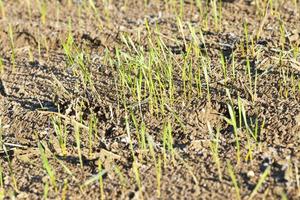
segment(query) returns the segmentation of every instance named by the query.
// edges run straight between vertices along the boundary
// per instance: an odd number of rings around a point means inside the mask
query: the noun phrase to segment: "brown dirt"
[[[93,199],[100,198],[99,184],[97,181],[86,187],[80,188],[81,184],[97,173],[99,158],[107,172],[103,177],[105,197],[111,199],[156,199],[156,170],[150,154],[141,152],[134,141],[134,153],[139,159],[138,168],[140,172],[142,187],[142,195],[139,190],[133,170],[133,160],[126,132],[124,107],[120,105],[116,84],[117,72],[112,64],[105,60],[106,51],[115,59],[115,49],[127,50],[121,39],[121,33],[127,33],[136,44],[143,44],[147,50],[147,30],[144,24],[146,18],[153,29],[157,23],[167,45],[181,64],[186,50],[183,40],[192,41],[186,22],[202,28],[212,66],[211,103],[207,102],[206,95],[198,98],[192,90],[190,100],[185,100],[179,89],[173,109],[185,127],[182,127],[169,108],[166,112],[173,125],[174,148],[176,152],[175,161],[163,165],[161,183],[161,199],[236,199],[236,193],[226,167],[226,161],[232,162],[239,185],[242,199],[248,199],[264,170],[271,165],[271,173],[254,199],[280,199],[284,193],[288,199],[300,199],[299,175],[300,177],[300,87],[292,92],[291,79],[292,75],[300,86],[300,58],[291,61],[288,56],[280,63],[274,58],[279,58],[280,42],[280,23],[274,14],[266,17],[258,42],[254,40],[258,55],[250,58],[252,68],[258,72],[257,95],[254,104],[244,88],[248,76],[244,72],[246,58],[240,50],[236,50],[237,71],[240,75],[239,81],[229,81],[225,84],[221,82],[222,73],[219,61],[220,52],[231,54],[232,48],[237,48],[244,36],[243,22],[247,21],[250,34],[256,34],[263,19],[258,17],[256,7],[252,1],[224,1],[222,8],[222,29],[217,31],[213,29],[211,16],[209,28],[203,27],[197,8],[192,1],[185,1],[183,21],[185,39],[177,28],[174,10],[166,7],[164,1],[151,1],[145,8],[144,1],[128,0],[126,8],[123,1],[113,1],[108,8],[110,18],[100,15],[101,28],[94,14],[80,10],[80,3],[69,6],[66,1],[48,1],[46,24],[41,23],[38,5],[30,0],[31,4],[31,18],[25,1],[3,1],[7,15],[0,18],[0,52],[5,68],[0,80],[0,115],[3,127],[3,141],[8,150],[9,161],[4,151],[0,148],[0,162],[3,172],[6,197],[15,196],[19,199],[39,199],[43,197],[45,184],[49,182],[47,174],[43,168],[37,142],[42,141],[45,148],[50,150],[47,154],[51,165],[55,172],[58,188],[57,192],[50,186],[48,199],[61,199],[65,190],[67,199]],[[260,126],[265,118],[265,127],[259,131],[258,144],[253,151],[253,161],[244,161],[247,154],[247,137],[241,134],[241,149],[242,161],[240,165],[236,165],[235,142],[231,127],[227,125],[222,116],[229,116],[226,105],[229,102],[224,88],[229,88],[233,98],[237,99],[238,93],[247,103],[247,114],[249,118],[258,118]],[[65,157],[61,154],[51,121],[54,112],[73,118],[76,114],[76,106],[79,101],[85,102],[83,120],[87,126],[89,113],[95,113],[98,120],[97,129],[98,135],[93,144],[93,155],[89,157],[87,130],[82,129],[82,144],[83,168],[80,167],[73,128],[68,124],[68,152]],[[68,18],[72,21],[71,31],[78,45],[88,51],[91,57],[90,67],[95,85],[96,93],[85,89],[79,77],[71,73],[61,43],[67,36],[69,31]],[[299,22],[300,18],[292,2],[281,4],[279,12],[286,29],[286,53],[290,50],[292,45],[299,46],[300,29]],[[142,109],[148,133],[160,149],[161,132],[165,116],[151,114],[145,105]],[[222,165],[223,179],[219,181],[217,169],[212,157],[207,121],[214,127],[220,127],[220,150],[219,154]],[[11,63],[11,47],[8,34],[9,23],[13,27],[16,58],[15,70]],[[281,96],[282,68],[288,76],[288,96]],[[101,0],[95,4],[100,13],[106,13]],[[13,186],[10,166],[17,181],[18,191]],[[133,106],[133,112],[139,117],[139,108]],[[174,79],[182,86],[180,74]],[[118,166],[124,179],[115,170],[114,166]],[[72,172],[73,176],[67,173],[64,166]],[[30,51],[33,55],[33,61],[28,57]],[[135,131],[133,124],[130,130]],[[169,38],[177,39],[178,43]],[[66,180],[68,187],[64,187]],[[41,46],[40,56],[38,50]]]

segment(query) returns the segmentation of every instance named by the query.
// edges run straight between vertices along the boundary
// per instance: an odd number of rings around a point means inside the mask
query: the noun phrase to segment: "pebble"
[[[250,177],[254,177],[255,175],[255,173],[251,170],[247,172],[247,175],[250,179]]]

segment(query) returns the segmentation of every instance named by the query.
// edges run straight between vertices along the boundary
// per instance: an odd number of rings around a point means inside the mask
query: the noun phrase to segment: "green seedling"
[[[156,158],[156,154],[154,148],[154,142],[151,136],[149,135],[147,135],[147,141],[149,146],[149,150],[154,163],[155,163],[156,176],[157,186],[157,198],[160,198],[161,194],[161,181],[162,173],[161,158],[159,155],[157,160]]]
[[[223,4],[222,6],[222,1],[218,1],[218,18],[219,30],[223,29],[222,28],[222,8]]]
[[[254,101],[255,95],[254,97],[253,87],[252,80],[251,69],[249,57],[247,57],[246,60],[246,74],[248,75],[249,87],[250,88],[249,91],[248,91],[251,97],[252,101]]]
[[[99,183],[100,195],[100,199],[103,200],[105,199],[103,184],[103,176],[101,175],[99,177]],[[98,173],[100,174],[104,173],[103,172],[102,167],[102,163],[100,159],[98,161]]]
[[[3,20],[4,19],[6,15],[5,12],[5,8],[2,0],[0,0],[0,9]]]
[[[44,186],[43,195],[43,199],[46,200],[48,199],[49,188],[49,184],[47,180]]]
[[[38,55],[40,61],[42,59],[41,50],[41,46],[40,37],[38,37],[38,42],[37,40],[38,46],[38,53],[39,57]]]
[[[117,175],[119,179],[120,183],[121,184],[124,189],[126,185],[126,181],[124,180],[126,180],[123,173],[122,173],[121,169],[117,166],[115,166],[114,169],[114,171]]]
[[[247,20],[245,23],[244,21],[244,34],[246,45],[246,54],[248,58],[248,56],[250,52],[253,58],[255,55],[255,49],[254,38],[249,36],[248,24]]]
[[[249,161],[248,160],[252,161],[253,159],[253,150],[255,146],[256,145],[253,145],[250,139],[250,138],[249,134],[246,135],[247,139],[247,145],[248,151],[245,157],[245,161]]]
[[[219,27],[218,26],[218,20],[219,22],[218,17],[219,19],[218,15],[217,0],[212,0],[212,8],[214,23],[215,30],[218,31]]]
[[[240,160],[240,145],[238,133],[237,124],[236,116],[235,111],[234,111],[232,106],[229,104],[227,104],[228,109],[230,116],[230,118],[224,117],[225,121],[230,125],[233,127],[234,137],[235,135],[236,147],[236,151],[237,163],[239,166]]]
[[[221,56],[221,65],[222,69],[225,82],[226,82],[227,76],[227,66],[224,55],[222,53]]]
[[[58,158],[53,154],[51,154],[54,159],[61,165],[64,170],[64,172],[68,174],[68,175],[72,177],[73,180],[78,181],[78,180],[74,175],[70,169]]]
[[[3,179],[4,179],[3,174],[3,170],[1,164],[0,166],[0,200],[3,200],[5,196],[5,191]]]
[[[161,196],[161,182],[162,170],[161,157],[159,156],[157,160],[157,163],[155,164],[156,172],[157,189],[157,198],[160,198]]]
[[[287,194],[283,192],[281,195],[281,200],[288,200],[288,198]]]
[[[270,10],[270,12],[273,16],[274,12],[274,5],[273,0],[268,0],[268,2],[267,3]]]
[[[192,45],[189,45],[187,49],[187,53],[186,55],[188,59],[187,58],[188,63],[187,61],[187,66],[186,71],[187,69],[187,95],[188,101],[191,97],[191,95],[193,88],[193,79],[194,79],[192,66],[193,62],[191,54],[192,54]]]
[[[26,0],[27,10],[29,17],[30,21],[32,21],[32,11],[31,4],[30,0]]]
[[[52,124],[54,128],[55,133],[58,138],[58,140],[62,155],[65,156],[67,153],[67,135],[66,126],[63,122],[61,118],[57,117],[53,117],[51,120]]]
[[[231,61],[232,75],[232,76],[235,80],[236,76],[236,62],[235,53],[236,55],[235,50],[232,54]]]
[[[236,199],[239,200],[241,199],[240,193],[240,189],[238,184],[237,179],[232,166],[228,160],[227,165],[227,169],[230,177],[235,189],[236,193]]]
[[[0,75],[4,73],[4,65],[3,60],[0,56]]]
[[[215,31],[217,31],[221,30],[222,11],[222,1],[214,0],[213,0],[209,3],[211,3],[211,7],[213,18],[213,23]],[[208,1],[207,2],[208,4]]]
[[[244,31],[246,46],[246,55],[248,55],[249,49],[249,39],[248,30],[248,26],[247,21],[243,24],[244,26]]]
[[[83,163],[81,150],[81,146],[80,129],[78,125],[77,124],[73,124],[75,133],[75,137],[77,149],[79,160],[81,168],[83,168]]]
[[[125,124],[126,128],[127,136],[129,140],[131,153],[132,153],[133,159],[134,161],[136,158],[134,152],[133,146],[132,143],[132,139],[130,130],[129,121],[127,113],[126,112],[125,120]]]
[[[257,193],[258,191],[266,180],[271,171],[271,166],[268,166],[263,173],[259,179],[258,183],[257,184],[250,195],[249,200],[253,199]]]
[[[68,183],[68,180],[66,179],[64,179],[64,182],[61,194],[61,198],[62,200],[66,200],[67,198]]]
[[[40,7],[40,14],[41,18],[40,16],[42,24],[45,25],[46,23],[47,8],[47,4],[45,0],[41,0]]]
[[[172,128],[171,124],[168,120],[168,122],[164,124],[163,129],[163,134],[162,132],[163,138],[163,153],[164,165],[168,164],[167,163],[167,149],[169,153],[170,152],[173,163],[175,163],[175,154],[173,146]]]
[[[54,170],[52,168],[49,163],[47,156],[43,147],[41,143],[39,141],[38,146],[40,152],[41,158],[43,165],[43,166],[47,173],[50,179],[50,181],[53,187],[57,190],[56,179]]]
[[[8,160],[9,174],[11,178],[11,183],[13,188],[15,192],[19,192],[17,181],[16,176],[15,178],[15,173],[14,173],[11,159],[9,154],[7,150],[5,145],[3,145],[2,148],[3,149],[7,160]]]
[[[109,22],[110,20],[110,9],[109,11],[110,0],[101,0],[103,1],[104,9],[104,15],[107,21]]]
[[[139,131],[139,126],[136,118],[133,112],[131,110],[130,116],[131,114],[131,119],[134,125],[136,132],[136,137],[140,148],[142,145],[141,139]]]
[[[0,147],[4,146],[3,145],[3,136],[4,132],[3,128],[2,117],[0,117]]]
[[[201,62],[201,50],[199,49],[200,41],[196,34],[194,27],[192,27],[190,23],[188,24],[193,40],[193,50],[196,58],[195,59],[196,62]],[[197,88],[197,92],[199,97],[202,97],[202,87],[201,76],[202,70],[201,72],[201,67],[197,67],[195,77],[194,77]],[[193,73],[190,64],[190,71],[191,75]]]
[[[105,176],[103,175],[107,174],[107,171],[103,169],[102,168],[101,173],[97,173],[97,174],[92,176],[92,177],[87,180],[80,186],[81,188],[86,187],[92,184],[97,181],[99,181],[100,176]]]
[[[184,8],[184,0],[180,0],[180,10],[179,8],[180,12],[179,15],[181,20],[182,18],[183,20]]]
[[[208,71],[206,65],[203,65],[203,71],[205,79],[207,92],[207,101],[210,102],[211,102],[210,92],[210,88],[209,84],[210,80],[209,82],[210,79],[208,73]]]
[[[77,150],[80,166],[82,169],[83,167],[82,155],[81,150],[81,129],[78,125],[77,123],[73,123],[73,125],[75,133],[75,138]],[[76,115],[77,121],[78,119],[80,123],[83,124],[83,120],[82,117],[83,113],[82,112],[83,102],[79,102],[76,106]]]
[[[59,26],[60,21],[59,23],[60,17],[60,4],[61,3],[57,2],[56,3],[55,9],[56,7],[55,12],[55,17],[56,15],[55,19],[56,18],[55,22],[56,20],[55,24],[56,22],[56,26]],[[80,6],[79,10],[81,8]],[[81,20],[80,21],[81,23]]]
[[[94,114],[92,114],[90,119],[89,121],[88,138],[89,154],[89,155],[91,158],[93,153],[92,151],[94,140],[94,139],[98,138],[97,131],[97,125],[98,121],[96,115]]]
[[[219,180],[222,181],[221,160],[220,162],[219,153],[219,143],[220,131],[218,127],[215,135],[211,127],[209,121],[208,124],[208,128],[210,136],[211,136],[210,147],[212,153],[213,159],[216,165],[218,170]]]
[[[134,153],[134,151],[133,147],[131,134],[130,129],[128,118],[128,116],[126,112],[125,120],[125,124],[126,128],[127,136],[129,140],[129,144],[133,159],[132,168],[132,169],[134,173],[136,182],[138,186],[140,194],[140,199],[143,199],[142,189],[142,185],[140,177],[140,173],[139,172],[137,159]]]
[[[29,47],[28,52],[28,60],[31,62],[35,61],[34,60],[33,54],[31,48],[32,47]]]
[[[67,6],[68,8],[72,8],[73,2],[72,0],[67,0]]]
[[[202,0],[195,0],[196,5],[198,9],[198,11],[200,14],[201,16],[203,13],[203,9]]]
[[[136,160],[135,159],[132,165],[132,167],[135,177],[135,179],[139,189],[139,199],[143,200],[144,199],[143,197],[142,184],[140,176],[140,173],[138,168],[138,164]]]
[[[62,45],[64,50],[64,52],[67,58],[67,65],[72,69],[74,74],[78,75],[81,79],[85,89],[86,89],[88,85],[91,86],[91,89],[94,93],[95,91],[92,80],[92,76],[89,70],[88,65],[90,62],[89,57],[85,51],[81,49],[78,48],[74,41],[74,39],[71,31],[72,29],[71,19],[69,19],[69,31],[68,36],[66,40]]]
[[[182,36],[185,48],[186,47],[188,47],[187,42],[185,38],[184,30],[182,22],[179,17],[178,19],[177,17],[177,25],[180,32]]]
[[[50,52],[49,42],[48,42],[46,37],[41,38],[43,39],[43,45],[46,50],[46,55],[49,60],[49,50]]]
[[[278,18],[279,22],[280,38],[280,43],[282,51],[284,51],[285,46],[286,42],[286,33],[285,35],[286,31],[285,26],[283,21],[279,18],[279,20]]]
[[[96,17],[99,23],[101,24],[100,21],[101,23],[99,13],[97,8],[94,2],[94,0],[88,0],[88,2],[89,8],[93,11],[91,12],[88,11],[88,13],[94,13],[94,14]]]
[[[67,57],[68,65],[71,66],[74,64],[73,52],[74,44],[74,40],[73,36],[71,32],[72,27],[71,26],[71,21],[69,18],[69,31],[68,36],[66,40],[62,45],[66,56]]]
[[[138,104],[141,117],[143,118],[141,103],[142,99],[142,78],[143,80],[142,76],[143,76],[141,72],[139,73],[139,77],[140,78],[136,79],[136,89]]]
[[[140,128],[140,132],[141,144],[141,148],[144,150],[146,150],[147,146],[146,145],[146,126],[144,122],[142,122]]]

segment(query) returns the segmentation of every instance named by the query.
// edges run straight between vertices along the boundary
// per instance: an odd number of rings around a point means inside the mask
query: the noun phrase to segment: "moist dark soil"
[[[194,0],[183,1],[183,9],[180,15],[180,3],[173,4],[158,0],[148,1],[111,1],[106,5],[101,1],[96,1],[95,9],[83,10],[85,1],[46,1],[46,19],[42,22],[39,1],[3,1],[5,12],[0,19],[0,53],[4,68],[0,78],[0,102],[1,132],[0,165],[2,169],[5,198],[30,199],[42,199],[49,185],[48,199],[101,199],[99,180],[95,180],[85,187],[86,181],[97,175],[100,161],[105,172],[103,176],[104,199],[237,199],[236,191],[228,170],[227,162],[232,164],[242,199],[248,199],[266,169],[270,167],[270,172],[255,195],[253,199],[300,199],[300,56],[293,57],[292,49],[300,46],[299,2],[287,1],[274,1],[277,7],[274,12],[257,9],[254,1],[223,1],[218,8],[222,13],[219,27],[215,28],[211,2],[202,2],[207,8],[207,25]],[[127,109],[120,100],[121,93],[116,66],[118,57],[117,49],[134,56],[134,50],[127,48],[123,41],[123,35],[130,37],[133,43],[144,48],[145,56],[151,49],[146,21],[153,35],[160,35],[178,67],[174,67],[174,81],[177,85],[174,103],[169,107],[165,107],[165,113],[156,114],[150,113],[148,99],[144,98],[141,107],[127,91],[126,97]],[[187,96],[183,94],[180,68],[188,51],[188,44],[192,43],[192,36],[189,29],[189,23],[203,34],[205,43],[199,47],[210,60],[210,101],[208,101],[205,79],[203,78],[203,96],[198,96],[194,85],[188,88]],[[161,156],[162,142],[162,130],[167,118],[172,125],[173,143],[175,155],[173,160],[169,154],[166,162],[162,161],[160,197],[157,193],[157,169],[149,151],[138,149],[135,125],[129,122],[133,141],[129,142],[126,121],[129,107],[138,122],[143,121],[156,146],[157,154]],[[236,103],[239,95],[243,100],[249,121],[256,121],[259,127],[257,141],[253,142],[244,131],[240,131],[241,162],[237,164],[236,145],[232,128],[223,118],[230,118],[227,105],[229,101],[226,88]],[[73,73],[62,44],[66,41],[69,34],[73,35],[76,44],[89,55],[89,69],[92,75],[93,86],[87,89],[80,76]],[[66,122],[67,140],[67,153],[63,155],[52,122],[54,117],[60,117]],[[221,164],[221,179],[211,149],[212,137],[208,128],[208,121],[213,130],[220,129],[219,156]],[[220,59],[220,55],[224,55],[225,62],[230,66],[234,53],[238,78],[224,80]],[[56,178],[57,188],[52,186],[43,164],[38,144],[42,145]],[[82,168],[77,150],[75,132],[71,121],[78,118],[78,108],[82,118],[80,125],[82,162]],[[251,72],[257,76],[257,91],[254,97],[249,93],[248,76],[245,72],[248,57]],[[91,115],[97,119],[96,135],[93,139],[92,155],[89,151],[88,129]],[[247,25],[251,45],[256,49],[254,54],[246,54],[245,24]],[[9,27],[13,30],[13,48],[10,40]],[[135,168],[139,169],[140,183],[136,180]],[[178,16],[182,22],[182,31],[178,27]],[[249,140],[253,148],[249,158]],[[136,166],[133,155],[139,160]]]

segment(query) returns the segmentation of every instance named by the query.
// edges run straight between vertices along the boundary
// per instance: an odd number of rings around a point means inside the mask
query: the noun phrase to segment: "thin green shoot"
[[[3,128],[2,117],[0,117],[0,147],[4,146],[3,145],[3,135],[4,131]]]
[[[57,117],[53,117],[51,120],[51,122],[54,128],[54,130],[58,138],[60,148],[63,156],[65,156],[67,153],[67,138],[66,125],[64,124],[63,123],[61,118]]]
[[[155,164],[156,173],[157,189],[157,198],[160,198],[161,194],[161,177],[162,175],[161,156],[158,156],[158,159],[156,159],[156,153],[154,147],[155,144],[154,143],[153,138],[149,135],[147,133],[147,140],[151,157],[152,157],[153,161]]]
[[[221,161],[220,160],[218,150],[219,152],[219,146],[220,138],[219,140],[220,134],[220,130],[218,127],[216,130],[216,134],[214,134],[214,132],[211,127],[209,121],[208,123],[208,128],[211,138],[210,144],[210,148],[212,153],[213,159],[217,167],[219,178],[220,181],[222,181]]]
[[[203,71],[205,79],[207,92],[207,99],[209,103],[211,102],[210,89],[209,83],[210,77],[209,79],[208,71],[206,65],[203,65]]]
[[[4,180],[3,174],[3,170],[1,164],[0,167],[0,200],[3,200],[5,196],[5,192],[4,183],[3,178]]]
[[[247,147],[248,151],[245,157],[245,161],[249,161],[248,160],[252,161],[253,159],[253,151],[255,146],[250,139],[250,138],[249,134],[246,135],[247,139]]]
[[[246,48],[246,55],[248,55],[249,47],[249,39],[248,30],[248,26],[247,21],[243,24],[244,26],[244,32],[245,36]]]
[[[61,198],[62,200],[66,200],[67,198],[68,183],[68,180],[66,179],[64,179],[64,182],[61,194]]]
[[[9,170],[9,174],[12,180],[12,185],[13,189],[17,192],[19,192],[17,182],[13,169],[12,162],[10,158],[10,156],[7,150],[5,145],[2,146],[2,147],[5,153],[6,157],[8,161]]]
[[[42,0],[40,4],[40,9],[41,21],[44,26],[46,23],[47,8],[47,5],[45,0]]]
[[[180,0],[180,14],[179,15],[181,19],[183,19],[184,9],[184,0]]]
[[[221,57],[220,55],[221,59],[221,65],[222,69],[225,82],[226,82],[227,78],[227,65],[225,60],[225,56],[221,53]]]
[[[48,199],[49,187],[49,183],[47,180],[44,186],[43,195],[43,199],[47,200]]]
[[[141,144],[141,148],[144,150],[146,150],[147,146],[146,145],[146,126],[144,122],[142,122],[140,128],[140,132]]]
[[[95,175],[94,175],[84,182],[80,187],[81,189],[90,185],[94,183],[95,182],[100,180],[100,177],[102,177],[102,178],[101,178],[103,182],[103,177],[106,174],[107,174],[107,171],[101,167],[101,172],[99,171],[99,167],[98,165],[98,170],[99,172]],[[99,187],[101,187],[104,185],[102,183],[102,186],[99,185]],[[111,168],[114,169],[114,166]]]
[[[236,151],[237,163],[239,166],[240,160],[240,145],[238,133],[236,117],[235,111],[234,111],[232,106],[229,104],[227,104],[228,109],[230,116],[230,118],[224,117],[225,121],[230,125],[233,127],[234,137],[235,135],[236,147]]]
[[[100,195],[100,199],[103,200],[105,199],[103,184],[103,176],[101,175],[99,177],[99,183]],[[102,163],[100,159],[98,161],[98,173],[100,174],[102,174]]]
[[[236,199],[239,200],[241,199],[240,193],[240,189],[238,184],[237,179],[232,166],[228,160],[227,162],[227,169],[230,177],[234,186],[236,193]]]
[[[2,0],[0,0],[0,7],[2,18],[3,19],[5,19],[6,14],[5,13],[5,8]]]
[[[268,166],[263,173],[259,179],[258,183],[257,184],[254,189],[250,195],[249,200],[253,199],[254,198],[258,191],[266,180],[271,171],[271,166]]]
[[[249,89],[250,91],[249,92],[251,96],[252,101],[256,100],[255,99],[255,96],[253,90],[253,85],[252,81],[251,68],[249,57],[247,55],[246,62],[246,70],[248,77],[249,85],[250,89]]]
[[[80,164],[81,168],[83,168],[83,163],[81,149],[81,144],[80,133],[80,129],[78,125],[76,124],[74,124],[75,137],[77,150]]]
[[[136,159],[134,160],[132,166],[133,164],[132,168],[135,175],[136,182],[138,186],[139,190],[139,199],[143,200],[144,199],[143,197],[142,184],[140,176],[140,172],[139,172],[137,160]]]
[[[43,166],[47,173],[50,179],[50,181],[52,185],[55,189],[57,189],[55,173],[51,166],[50,165],[46,154],[43,147],[42,146],[42,145],[39,141],[38,146],[40,152],[41,158],[43,165]]]
[[[126,181],[124,180],[126,180],[123,173],[122,173],[121,169],[117,166],[115,166],[114,169],[114,171],[117,175],[119,179],[120,183],[122,186],[123,187],[127,186],[126,185]]]
[[[0,56],[0,75],[4,73],[4,65],[3,60]]]
[[[218,31],[219,27],[218,24],[219,24],[218,20],[219,21],[218,11],[217,0],[212,0],[212,9],[214,21],[214,26],[216,31]]]
[[[157,163],[155,165],[156,169],[156,173],[157,189],[157,198],[160,198],[161,196],[161,182],[162,170],[161,157],[159,156],[157,160]]]
[[[164,163],[166,166],[167,156],[167,149],[169,153],[170,152],[173,163],[175,162],[175,154],[173,146],[172,128],[171,124],[169,121],[163,125],[163,153]]]

